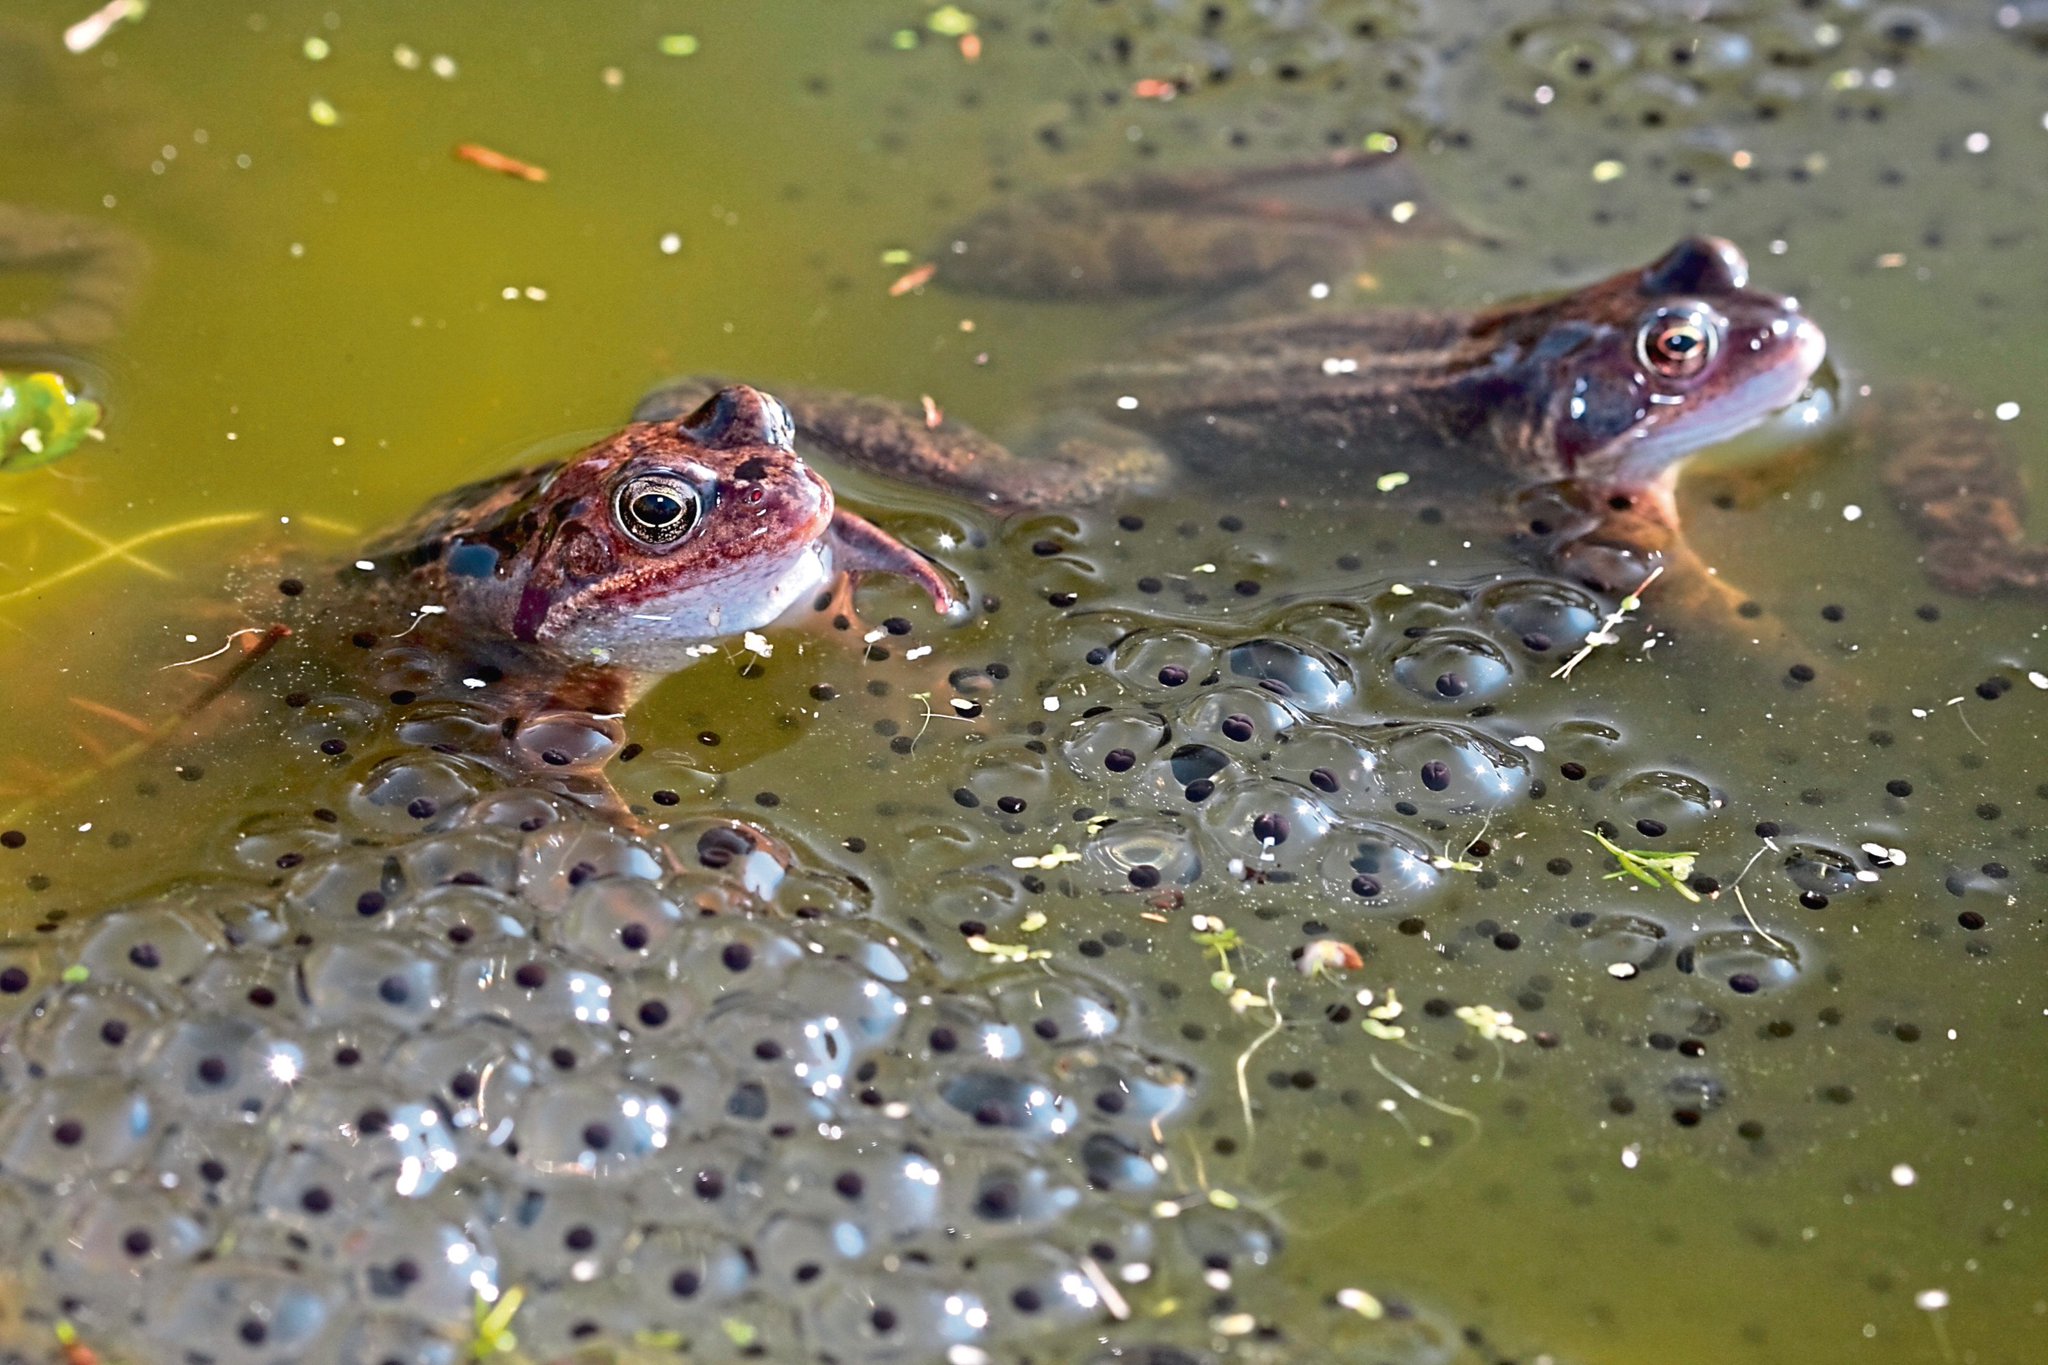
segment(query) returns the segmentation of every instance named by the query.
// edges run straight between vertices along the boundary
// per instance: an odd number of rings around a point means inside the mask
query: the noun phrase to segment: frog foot
[[[1898,509],[1923,541],[1923,570],[1940,588],[1962,595],[1980,596],[2003,590],[2048,592],[2048,545],[2027,539],[2027,493],[2015,455],[1987,421],[1944,392],[1921,385],[1908,402],[1888,401],[1859,421],[1859,439],[1886,451],[1882,475]]]

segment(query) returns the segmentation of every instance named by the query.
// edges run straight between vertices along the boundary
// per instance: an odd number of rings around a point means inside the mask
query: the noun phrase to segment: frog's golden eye
[[[1714,320],[1701,311],[1693,309],[1665,309],[1653,314],[1643,325],[1638,336],[1637,347],[1640,363],[1662,377],[1673,380],[1691,378],[1702,372],[1713,359],[1718,346],[1719,330]]]
[[[686,482],[667,475],[641,475],[625,480],[618,488],[613,497],[614,516],[619,527],[634,540],[652,549],[667,549],[687,535],[700,517],[700,497],[696,489]]]

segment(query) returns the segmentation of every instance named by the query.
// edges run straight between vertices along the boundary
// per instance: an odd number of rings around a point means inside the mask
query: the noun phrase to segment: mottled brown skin
[[[678,420],[636,423],[566,462],[524,470],[448,494],[368,557],[386,593],[412,609],[433,608],[431,632],[485,658],[545,701],[601,711],[620,710],[653,681],[694,661],[693,647],[764,627],[847,572],[899,572],[924,587],[942,612],[957,606],[951,585],[928,561],[836,503],[830,486],[793,451],[794,427],[781,403],[749,387],[724,388]]]

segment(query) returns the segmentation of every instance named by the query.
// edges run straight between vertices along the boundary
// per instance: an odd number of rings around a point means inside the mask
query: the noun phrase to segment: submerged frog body
[[[797,392],[791,408],[805,434],[870,469],[957,490],[1005,510],[1092,499],[1162,474],[1167,452],[1198,477],[1241,479],[1248,470],[1321,493],[1370,492],[1382,476],[1396,472],[1429,497],[1487,505],[1540,556],[1604,588],[1631,589],[1659,562],[1707,598],[1729,598],[1682,545],[1671,493],[1685,457],[1740,434],[1795,401],[1813,380],[1826,348],[1821,331],[1790,298],[1750,288],[1743,254],[1723,239],[1692,238],[1650,264],[1575,290],[1474,311],[1334,313],[1181,330],[1164,336],[1139,357],[1079,376],[1068,395],[1097,430],[1077,436],[1072,423],[1034,441],[1043,459],[1030,460],[950,421],[930,430],[921,419],[876,400]],[[701,380],[661,390],[640,406],[641,418],[671,414],[698,400]]]

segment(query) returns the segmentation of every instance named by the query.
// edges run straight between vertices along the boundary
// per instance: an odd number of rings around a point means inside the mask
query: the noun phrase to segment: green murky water
[[[1702,554],[1803,638],[1826,687],[1799,691],[1704,636],[1598,652],[1567,682],[1518,654],[1488,717],[1402,681],[1411,628],[1513,637],[1520,569],[1399,503],[1332,508],[1254,478],[1097,513],[991,520],[932,496],[848,478],[850,496],[1003,603],[956,632],[877,584],[870,614],[905,612],[931,656],[868,661],[829,631],[778,630],[771,660],[712,659],[664,686],[629,719],[649,758],[618,786],[655,816],[730,812],[787,841],[901,948],[939,999],[1096,993],[1138,1056],[1193,1069],[1192,1102],[1114,1161],[1054,1147],[1050,1170],[1084,1164],[1169,1239],[1192,1222],[1193,1267],[1125,1279],[1129,1307],[1034,1327],[998,1269],[961,1272],[996,1320],[962,1349],[1083,1360],[1098,1337],[1265,1360],[1922,1362],[2026,1360],[2044,1328],[2042,942],[2041,601],[1947,597],[1926,583],[1870,460],[1824,440],[1765,484],[1689,481],[1685,519]],[[910,5],[616,6],[569,21],[551,6],[159,6],[82,57],[54,45],[79,8],[30,0],[0,27],[0,198],[104,222],[147,246],[148,276],[112,342],[51,354],[108,405],[105,444],[0,486],[1,811],[18,808],[176,705],[186,660],[244,623],[222,586],[333,558],[441,489],[617,422],[654,382],[694,369],[933,400],[990,431],[1021,422],[1062,374],[1189,305],[1019,303],[943,291],[946,226],[1012,190],[1141,165],[1260,164],[1394,130],[1452,211],[1503,239],[1499,252],[1416,244],[1334,292],[1449,305],[1596,277],[1701,230],[1741,241],[1763,286],[1797,293],[1875,402],[1932,379],[2001,431],[2039,482],[2048,70],[2022,11],[1815,6],[1270,6],[1066,3],[978,8],[978,62]],[[258,705],[5,821],[27,840],[0,853],[0,917],[22,940],[184,875],[233,873],[257,896],[300,828],[251,840],[252,815],[311,805],[357,780]],[[1185,803],[1174,745],[1213,744],[1225,707],[1158,682],[1162,665],[1232,671],[1230,646],[1264,636],[1327,649],[1343,686],[1267,716],[1213,804]],[[533,1293],[531,1359],[595,1339],[670,1360],[745,1352],[733,1327],[681,1349],[624,1289],[649,1251],[548,1269],[504,1236],[499,1255]],[[118,1345],[124,1305],[171,1298],[219,1223],[11,1285],[6,1328],[34,1360],[63,1311]],[[124,1235],[113,1176],[33,1162],[0,1116],[5,1225],[31,1240]],[[1749,908],[1611,881],[1585,828],[1649,818]],[[772,1358],[946,1359],[942,1337],[892,1341],[869,1312],[886,1276],[850,1289],[865,1314],[840,1337],[826,1308],[769,1342]],[[277,1246],[345,1323],[382,1280],[301,1228],[316,1250]],[[50,1001],[13,1032],[0,1107],[38,1106],[51,1048]],[[1290,952],[1322,936],[1356,943],[1366,966],[1335,983],[1302,977]],[[929,713],[952,670],[998,664],[985,716]],[[1368,755],[1390,774],[1371,795],[1316,796],[1303,774]],[[1191,915],[1238,933],[1228,970],[1265,1003],[1234,1011]],[[1371,903],[1345,891],[1366,827],[1422,856],[1380,853]],[[546,167],[536,185],[455,161],[467,141]],[[82,571],[99,547],[204,517],[222,519]],[[1422,756],[1500,792],[1403,787]],[[1528,1041],[1492,1042],[1455,1009],[1510,1010]],[[253,1166],[293,1127],[259,1111],[239,1137]],[[379,827],[344,805],[343,833],[402,850],[403,821]],[[1263,849],[1244,826],[1289,801],[1290,841]],[[404,1309],[460,1341],[467,1300]],[[976,938],[1051,954],[995,975]],[[1159,865],[1185,901],[1132,892],[1131,864]],[[889,285],[938,250],[940,282],[899,298]],[[237,1255],[274,1226],[260,1181]],[[1133,100],[1133,81],[1186,76],[1178,99]],[[1360,988],[1406,1008],[1372,1037]],[[1828,873],[1799,849],[1836,850],[1875,879]],[[596,1180],[586,1223],[632,1224]],[[151,1006],[171,1022],[206,1001],[169,992]],[[1117,748],[1148,755],[1127,778],[1103,766]],[[1448,727],[1380,741],[1383,719]]]

